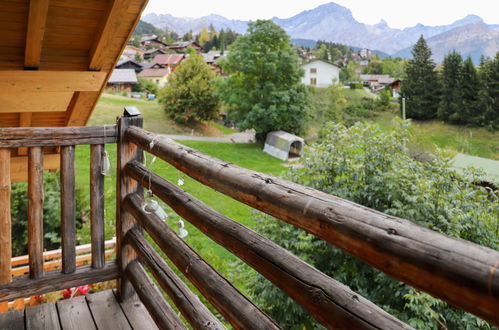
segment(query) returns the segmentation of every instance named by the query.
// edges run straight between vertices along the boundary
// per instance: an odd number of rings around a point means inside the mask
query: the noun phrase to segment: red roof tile
[[[169,65],[173,66],[177,65],[183,60],[184,56],[183,54],[163,54],[161,55],[156,55],[153,60],[153,62],[163,65]]]

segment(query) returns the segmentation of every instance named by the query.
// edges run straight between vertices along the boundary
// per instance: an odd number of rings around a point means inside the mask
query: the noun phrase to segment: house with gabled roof
[[[158,36],[154,35],[147,35],[142,37],[141,36],[140,43],[142,47],[152,46],[161,47],[165,47],[168,45],[163,42],[159,40]]]
[[[141,64],[134,61],[130,59],[125,59],[119,61],[116,66],[116,69],[132,69],[137,73],[139,73],[143,68]]]
[[[165,54],[167,53],[166,50],[162,49],[151,49],[146,51],[145,51],[143,56],[144,60],[146,60],[153,59],[155,56]]]
[[[137,77],[136,73],[134,69],[114,69],[106,85],[106,89],[110,90],[131,92],[133,85],[138,83]]]
[[[167,45],[167,47],[166,48],[175,52],[186,52],[188,48],[194,48],[198,53],[202,53],[203,51],[202,47],[196,42],[194,41],[181,41],[179,42],[174,43]]]
[[[171,73],[171,69],[169,67],[165,68],[156,68],[146,69],[142,71],[138,74],[138,77],[148,80],[156,84],[159,88],[163,88],[166,86],[168,77]]]
[[[158,64],[163,67],[170,67],[172,70],[184,60],[185,56],[184,54],[161,54],[156,56],[155,56],[152,61],[154,63]]]
[[[333,84],[339,84],[339,75],[340,69],[337,65],[322,59],[314,59],[302,65],[305,72],[302,82],[304,85],[316,87],[327,87]]]

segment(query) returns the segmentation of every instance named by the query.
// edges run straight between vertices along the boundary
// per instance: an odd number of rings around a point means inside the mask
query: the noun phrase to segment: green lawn
[[[253,225],[251,218],[251,208],[213,190],[201,184],[180,172],[167,163],[158,158],[151,167],[153,171],[171,182],[176,183],[181,177],[185,182],[182,189],[204,202],[208,205],[232,219],[252,229]],[[282,162],[262,152],[262,146],[257,144],[237,144],[191,141],[179,141],[182,143],[228,162],[250,169],[275,175],[279,175],[286,170]],[[229,268],[236,259],[233,255],[212,241],[186,221],[186,227],[189,233],[186,241],[224,276],[230,276]],[[89,146],[77,146],[76,153],[77,174],[76,179],[78,191],[84,199],[88,199],[89,191]],[[115,171],[111,175],[105,178],[105,197],[106,240],[114,236],[115,201]],[[177,223],[179,219],[172,210],[164,206],[170,216],[167,222],[173,229],[177,230]],[[112,165],[116,163],[116,145],[107,145],[105,149],[109,152]],[[89,241],[89,229],[86,225],[79,233],[79,237],[84,243]],[[234,284],[241,290],[245,291],[244,283],[235,280]],[[152,159],[151,154],[146,154],[146,164],[149,165]]]
[[[192,132],[196,135],[219,136],[233,131],[224,126],[211,123],[199,123],[189,126],[178,125],[174,121],[167,117],[163,109],[157,100],[151,101],[132,99],[132,98],[109,94],[103,94],[100,98],[91,116],[87,125],[90,126],[111,125],[116,123],[116,118],[122,115],[125,106],[134,106],[138,107],[144,118],[144,128],[150,131],[165,134],[191,134]]]
[[[433,151],[437,147],[446,149],[454,154],[459,152],[481,157],[499,160],[499,132],[491,132],[483,128],[473,128],[464,126],[452,125],[441,122],[433,119],[433,121],[412,121],[411,126],[411,144],[413,148],[424,150],[429,152]],[[392,113],[384,112],[377,115],[373,121],[379,124],[384,130],[390,127],[392,119],[397,115]]]

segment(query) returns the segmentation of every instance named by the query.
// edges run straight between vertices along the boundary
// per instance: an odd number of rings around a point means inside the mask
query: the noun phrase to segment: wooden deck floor
[[[9,312],[4,314],[0,314],[0,330],[21,330],[25,329],[32,330],[40,330],[75,329],[79,330],[140,329],[158,329],[148,312],[140,301],[120,303],[117,301],[113,291],[109,290],[65,300],[58,301],[57,303],[48,303],[26,308],[25,310],[18,310]]]

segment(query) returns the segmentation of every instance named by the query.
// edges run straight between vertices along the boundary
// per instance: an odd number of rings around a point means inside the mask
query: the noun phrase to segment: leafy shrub
[[[350,89],[363,89],[364,87],[365,86],[361,83],[350,83]]]
[[[383,133],[378,126],[358,123],[349,128],[342,125],[329,125],[322,138],[303,158],[303,167],[291,169],[287,175],[288,179],[341,197],[391,215],[408,219],[420,225],[451,236],[461,238],[498,250],[499,201],[498,196],[485,188],[476,186],[481,174],[473,170],[460,174],[450,167],[449,160],[439,151],[428,164],[412,159],[405,145],[408,140],[408,123],[399,121],[398,126],[388,133]],[[391,278],[325,242],[294,227],[263,214],[257,212],[254,217],[258,231],[330,276],[348,285],[355,291],[372,301],[400,319],[415,327],[437,329],[443,324],[449,328],[461,328],[465,324],[467,329],[490,328],[487,323],[471,315],[453,308],[443,302]],[[261,276],[250,273],[248,287],[254,299],[284,328],[314,328],[319,327],[304,310]]]
[[[44,242],[44,249],[49,250],[60,248],[60,191],[59,174],[45,171],[43,180],[44,188],[43,222]],[[14,256],[27,254],[28,238],[28,199],[27,194],[28,186],[26,182],[17,182],[12,184],[11,193],[11,208],[12,230],[12,250]],[[76,198],[77,216],[76,222],[78,227],[81,227],[82,220],[80,210],[84,207],[78,197],[81,194],[76,190],[77,200]]]

